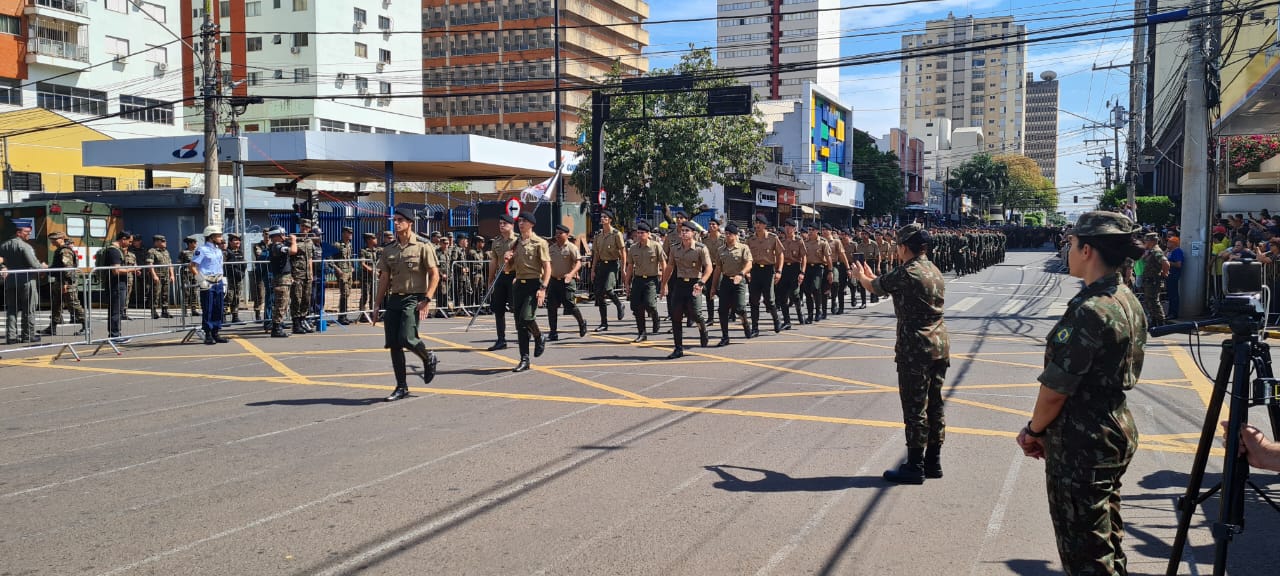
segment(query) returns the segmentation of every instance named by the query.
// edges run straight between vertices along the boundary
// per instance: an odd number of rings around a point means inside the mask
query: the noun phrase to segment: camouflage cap
[[[911,238],[922,231],[924,229],[918,224],[913,223],[902,227],[896,231],[895,241],[900,244],[905,243]]]
[[[67,236],[62,232],[54,232],[48,235],[48,240],[56,240],[65,238]]]
[[[1120,213],[1105,211],[1091,211],[1081,215],[1076,222],[1071,233],[1077,236],[1094,236],[1124,234],[1131,234],[1135,228],[1133,222],[1126,216]]]

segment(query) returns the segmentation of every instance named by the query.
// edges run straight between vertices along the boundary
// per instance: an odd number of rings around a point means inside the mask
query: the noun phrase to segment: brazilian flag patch
[[[1064,327],[1057,331],[1054,337],[1054,341],[1059,344],[1066,343],[1070,339],[1071,335],[1071,328],[1067,327]]]

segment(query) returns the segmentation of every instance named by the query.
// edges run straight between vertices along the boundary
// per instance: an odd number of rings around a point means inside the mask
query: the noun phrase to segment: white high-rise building
[[[111,114],[120,116],[95,120],[87,125],[112,138],[176,135],[183,132],[182,107],[164,103],[179,98],[182,78],[178,64],[181,51],[172,30],[177,31],[183,18],[179,0],[27,0],[7,3],[14,7],[12,11],[0,9],[0,113],[26,108],[43,108],[78,121]]]
[[[219,55],[224,87],[236,96],[268,96],[265,104],[249,106],[239,120],[243,132],[272,132],[308,130],[377,133],[422,133],[424,128],[422,102],[419,96],[422,92],[422,3],[397,0],[224,0],[213,3],[222,38]],[[184,50],[181,65],[185,79],[183,94],[189,97],[199,96],[200,69],[191,50]],[[186,10],[182,34],[198,34],[204,13],[189,0],[180,0]],[[203,117],[189,113],[187,125],[198,129]],[[269,98],[289,95],[298,99]]]
[[[956,130],[970,128],[980,132],[982,143],[979,148],[964,148],[953,143],[952,156],[955,163],[978,153],[1021,153],[1023,149],[1025,105],[1024,77],[1025,45],[997,46],[1001,43],[1026,39],[1026,29],[1011,17],[975,18],[949,15],[947,19],[927,21],[924,33],[903,35],[901,42],[902,49],[913,56],[902,61],[900,125],[909,131],[912,121],[948,119]],[[957,48],[968,48],[953,52]]]
[[[841,34],[840,25],[839,0],[718,0],[717,44],[716,61],[719,68],[746,70],[738,75],[739,79],[750,84],[762,99],[800,99],[805,93],[804,82],[811,82],[832,93],[839,93],[839,69],[832,67],[814,70],[815,64],[836,61],[840,56],[839,38]],[[788,66],[800,69],[788,71]],[[749,71],[763,71],[754,75]]]

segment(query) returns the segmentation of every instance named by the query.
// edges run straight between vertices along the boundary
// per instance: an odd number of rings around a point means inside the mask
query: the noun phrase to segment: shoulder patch
[[[1061,344],[1066,343],[1070,338],[1073,330],[1069,327],[1063,327],[1056,332],[1054,336],[1054,342]]]

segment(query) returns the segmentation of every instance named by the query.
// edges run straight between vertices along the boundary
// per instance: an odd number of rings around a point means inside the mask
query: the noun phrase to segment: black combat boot
[[[216,330],[212,332],[212,338],[215,343],[228,343],[229,341],[226,337],[220,337],[220,331]]]
[[[530,335],[532,336],[534,345],[533,357],[541,357],[545,350],[546,346],[546,339],[541,333],[539,328],[535,322],[531,321],[529,324]]]
[[[522,355],[519,362],[513,369],[512,372],[522,372],[528,370],[530,366],[529,357],[526,355]]]
[[[282,323],[274,323],[273,321],[272,326],[270,333],[271,337],[276,338],[286,338],[290,335],[284,331]]]
[[[926,449],[923,462],[924,478],[934,479],[943,478],[943,473],[940,461],[940,454],[941,444],[929,444]]]
[[[772,319],[775,333],[780,333],[784,328],[781,322],[776,307],[768,312],[770,312]],[[754,337],[759,335],[758,327],[753,327],[752,336]]]
[[[700,321],[696,323],[698,329],[701,347],[705,348],[708,347],[709,341],[709,337],[706,325]]]
[[[729,343],[728,327],[729,323],[729,314],[721,314],[720,323],[720,330],[722,336],[716,347],[727,346]]]
[[[661,317],[655,308],[649,307],[648,312],[652,317],[652,333],[656,335],[661,333],[660,325]]]
[[[385,398],[385,401],[389,402],[398,400],[407,397],[409,394],[407,383],[401,382],[396,385],[395,390],[390,395]]]
[[[572,316],[577,320],[579,329],[579,333],[580,337],[585,337],[587,333],[587,325],[585,320],[582,315],[581,311],[575,308],[572,313]]]
[[[739,314],[740,318],[744,332],[744,337],[748,339],[752,338],[752,330],[746,313],[744,312]]]
[[[504,350],[508,348],[508,344],[505,338],[499,338],[494,344],[487,348],[487,351],[495,351]]]
[[[639,343],[647,341],[645,316],[646,312],[643,308],[642,309],[635,311],[635,319],[638,332],[638,336],[633,341],[633,343]]]
[[[411,349],[414,353],[423,363],[422,377],[425,384],[429,384],[434,378],[437,370],[438,362],[437,356],[432,352],[427,349],[424,342],[420,341]]]
[[[925,477],[923,465],[924,452],[924,448],[909,447],[907,460],[895,470],[884,471],[883,478],[888,481],[899,484],[904,484],[919,485],[924,483]]]
[[[593,330],[596,332],[604,332],[609,330],[608,322],[607,305],[599,303],[598,308],[600,315],[600,324]]]

